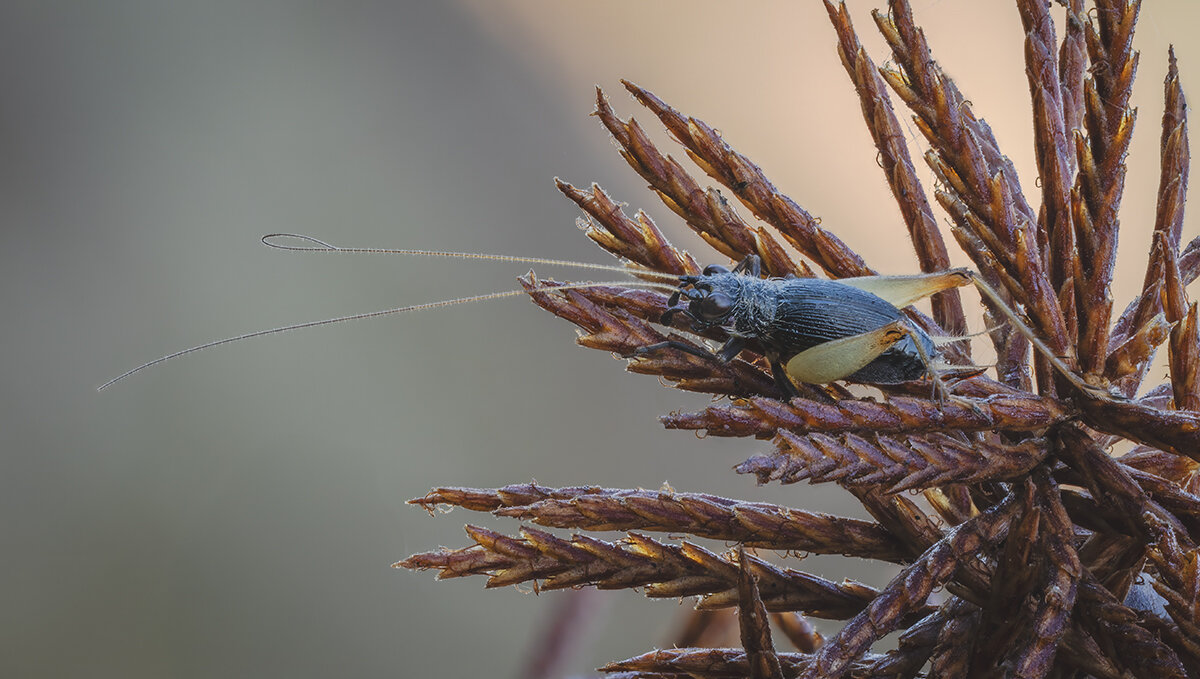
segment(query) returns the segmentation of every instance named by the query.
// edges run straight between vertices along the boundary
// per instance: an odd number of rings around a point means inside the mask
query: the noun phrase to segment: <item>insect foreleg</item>
[[[698,357],[711,360],[719,360],[718,356],[710,352],[696,346],[683,342],[675,340],[669,340],[638,347],[629,356],[640,357],[665,349],[674,349]]]
[[[675,340],[670,340],[639,347],[633,351],[633,356],[643,356],[667,348],[675,349],[702,358],[725,364],[732,360],[745,346],[746,342],[745,338],[735,336],[730,338],[715,354],[693,345]]]

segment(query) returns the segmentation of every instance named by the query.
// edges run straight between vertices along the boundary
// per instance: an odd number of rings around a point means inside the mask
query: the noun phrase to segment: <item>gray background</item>
[[[469,521],[513,531],[518,525],[460,511],[434,518],[403,503],[436,485],[594,484],[703,491],[859,514],[836,488],[758,488],[728,468],[768,444],[662,431],[656,414],[705,406],[706,398],[662,388],[653,378],[624,375],[619,361],[572,345],[572,328],[520,299],[310,331],[217,349],[154,369],[99,395],[93,387],[139,363],[198,342],[275,325],[507,288],[526,267],[365,256],[307,256],[268,251],[256,242],[267,231],[301,231],[344,245],[459,249],[607,261],[575,231],[575,208],[553,190],[550,177],[601,183],[632,210],[644,206],[675,239],[712,261],[615,155],[590,112],[594,82],[610,91],[618,111],[653,125],[616,83],[629,77],[719,128],[781,186],[886,272],[914,268],[820,3],[603,3],[473,1],[456,3],[6,2],[0,9],[0,298],[3,302],[0,506],[0,675],[29,677],[514,676],[558,594],[482,590],[482,579],[445,582],[388,567],[414,551],[469,544],[460,526]],[[1033,191],[1029,112],[1016,10],[1002,3],[916,2],[937,56],[995,128]],[[1152,214],[1165,43],[1194,37],[1195,3],[1149,3],[1142,19],[1139,139],[1131,159],[1120,283],[1139,279]],[[605,592],[594,641],[569,668],[574,673],[669,642],[683,605]],[[883,584],[888,574],[838,560],[812,559],[803,568]],[[1188,85],[1200,59],[1189,43],[1178,49]],[[870,3],[855,3],[855,19],[868,35]]]

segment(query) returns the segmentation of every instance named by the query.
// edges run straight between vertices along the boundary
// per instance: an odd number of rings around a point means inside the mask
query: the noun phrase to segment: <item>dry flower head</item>
[[[836,482],[863,504],[873,522],[695,493],[520,484],[498,489],[439,488],[412,502],[427,508],[445,504],[579,532],[566,538],[527,526],[513,536],[468,525],[472,546],[413,555],[397,566],[438,570],[440,577],[484,575],[488,588],[530,582],[537,588],[639,588],[647,597],[699,597],[697,622],[684,647],[652,651],[600,668],[619,677],[1200,677],[1200,378],[1200,322],[1185,289],[1200,273],[1200,238],[1181,243],[1189,159],[1185,102],[1173,51],[1165,87],[1158,200],[1142,292],[1116,308],[1110,291],[1127,154],[1137,112],[1128,103],[1139,57],[1131,45],[1141,2],[1065,0],[1059,37],[1046,0],[1016,0],[1025,32],[1025,61],[1032,102],[1038,183],[1023,185],[985,120],[935,60],[906,0],[893,0],[872,15],[891,52],[882,68],[864,51],[844,5],[825,0],[837,44],[923,272],[948,269],[947,247],[932,203],[949,215],[950,233],[981,275],[1081,379],[1124,396],[1104,399],[1061,378],[986,300],[997,377],[973,376],[953,385],[960,400],[937,405],[919,383],[882,387],[882,397],[858,398],[842,385],[800,385],[800,397],[786,400],[760,356],[748,350],[724,365],[680,351],[662,351],[629,360],[629,371],[658,376],[682,389],[730,397],[700,412],[663,416],[666,427],[769,440],[773,448],[734,467],[763,483]],[[720,254],[734,261],[755,253],[770,276],[870,276],[874,269],[703,122],[683,114],[640,86],[624,84],[717,187],[708,186],[656,146],[637,122],[619,117],[599,90],[595,114],[657,197]],[[698,341],[659,322],[668,300],[660,292],[609,287],[555,291],[557,284],[528,277],[523,283],[536,303],[582,328],[579,344],[624,356],[662,340]],[[558,188],[584,211],[586,236],[632,266],[675,275],[699,273],[697,258],[672,246],[644,211],[630,216],[598,186],[582,189],[558,180]],[[832,581],[770,562],[768,551],[831,554],[898,564],[901,572],[882,588]],[[961,295],[947,290],[932,299],[932,316],[910,311],[913,323],[942,336],[966,331]],[[929,149],[924,158],[937,179],[930,195],[918,177],[893,100],[905,105]],[[698,642],[718,617],[704,612],[736,607],[740,648],[712,648]],[[1145,386],[1150,361],[1165,343],[1170,379]],[[805,617],[845,621],[829,639],[816,633]],[[679,537],[688,535],[736,544],[724,554]],[[947,349],[955,364],[972,360],[965,341]],[[891,651],[871,647],[893,631],[900,639]],[[775,649],[772,626],[796,649]],[[901,491],[922,491],[921,505]],[[589,534],[622,531],[607,541]]]

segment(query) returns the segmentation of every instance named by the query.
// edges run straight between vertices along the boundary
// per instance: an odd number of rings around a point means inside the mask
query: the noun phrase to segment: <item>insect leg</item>
[[[801,396],[795,384],[789,376],[786,369],[777,356],[773,356],[769,359],[772,374],[776,386],[789,400]]]
[[[718,356],[695,346],[676,340],[669,340],[648,345],[641,346],[634,350],[630,356],[639,357],[665,349],[674,349],[702,358],[714,360],[719,360]]]
[[[905,324],[903,329],[913,340],[913,344],[931,380],[931,400],[940,405],[953,398],[942,379],[940,372],[935,366],[933,360],[914,331]],[[978,411],[978,406],[971,404],[972,408]]]
[[[737,337],[732,337],[715,353],[709,352],[695,346],[675,340],[670,340],[643,346],[634,350],[632,356],[643,356],[667,348],[675,349],[698,357],[716,361],[722,364],[728,363],[743,349],[746,343],[745,338]]]
[[[734,336],[727,341],[716,354],[716,358],[722,363],[727,363],[733,359],[745,346],[746,342],[745,338]]]
[[[1003,298],[974,272],[960,268],[935,273],[910,276],[875,276],[839,279],[839,282],[868,291],[886,300],[898,308],[902,308],[928,295],[947,289],[972,284],[997,307],[1019,333],[1027,339],[1040,354],[1069,382],[1081,391],[1096,398],[1111,401],[1120,398],[1101,386],[1089,384],[1047,346],[1006,302]]]
[[[756,254],[748,254],[732,271],[732,273],[744,273],[753,277],[757,278],[761,276],[761,260]]]
[[[1016,330],[1028,340],[1034,347],[1065,379],[1082,392],[1106,401],[1119,401],[1125,399],[1101,386],[1090,384],[1081,377],[1045,344],[1021,318],[1009,307],[1000,294],[975,274],[971,274],[971,281],[981,294],[989,298],[1008,319]]]

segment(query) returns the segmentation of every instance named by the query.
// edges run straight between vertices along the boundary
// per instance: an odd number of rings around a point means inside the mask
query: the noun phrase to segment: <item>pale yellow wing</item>
[[[972,275],[967,269],[952,269],[947,271],[927,274],[896,276],[872,276],[838,279],[838,282],[872,293],[899,308],[903,308],[923,298],[946,289],[964,286],[972,282]]]
[[[868,364],[907,335],[901,320],[897,320],[873,331],[826,342],[801,352],[788,361],[785,368],[790,376],[800,382],[819,384],[831,382],[850,375]]]

